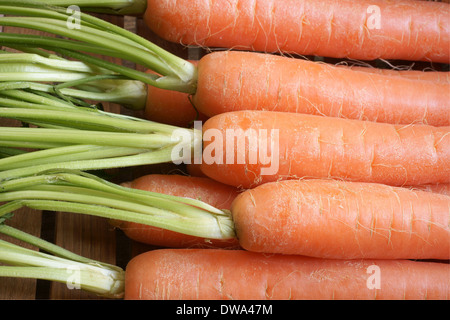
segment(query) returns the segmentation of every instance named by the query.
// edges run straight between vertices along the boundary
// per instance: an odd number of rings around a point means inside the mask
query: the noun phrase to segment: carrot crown
[[[53,244],[24,232],[0,223],[0,233],[4,234],[25,243],[30,244],[44,252],[29,249],[0,239],[0,261],[6,265],[0,265],[0,277],[16,277],[38,279],[60,282],[67,284],[69,288],[76,288],[102,296],[110,298],[119,298],[124,295],[125,281],[125,272],[119,267],[107,264],[80,256]]]
[[[55,169],[24,177],[12,178],[3,182],[0,194],[0,201],[5,203],[0,208],[0,219],[23,206],[39,210],[61,211],[92,215],[122,221],[128,221],[157,227],[194,236],[212,239],[231,239],[235,237],[234,226],[230,212],[221,210],[198,200],[133,189],[115,184],[102,179],[94,175],[74,170],[59,170]]]

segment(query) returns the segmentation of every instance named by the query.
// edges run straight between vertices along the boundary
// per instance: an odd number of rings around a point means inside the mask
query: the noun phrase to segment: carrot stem
[[[125,273],[121,268],[90,259],[85,258],[55,245],[11,227],[0,223],[0,233],[10,236],[49,252],[50,253],[39,252],[35,250],[24,248],[18,245],[10,243],[6,241],[0,240],[0,261],[8,265],[6,266],[0,266],[0,277],[9,277],[41,279],[65,283],[69,286],[77,287],[86,291],[110,298],[118,298],[122,297],[124,293]]]
[[[15,176],[25,176],[32,175],[44,170],[48,170],[56,168],[61,169],[88,170],[96,170],[127,167],[145,165],[164,163],[170,162],[173,158],[171,146],[165,148],[153,151],[144,151],[140,153],[130,155],[120,156],[103,157],[96,159],[91,158],[83,160],[63,161],[59,162],[42,164],[31,167],[24,164],[23,167],[0,172],[0,180],[7,180]]]
[[[72,170],[53,170],[26,177],[15,177],[3,182],[0,197],[0,202],[6,202],[0,209],[0,217],[25,206],[35,209],[78,213],[103,217],[111,219],[145,224],[178,232],[211,239],[229,239],[234,237],[234,226],[229,212],[217,209],[199,200],[173,196],[153,192],[141,191],[116,185],[92,175]]]
[[[0,117],[15,119],[39,127],[0,127],[0,148],[36,148],[28,153],[6,154],[0,159],[0,180],[7,180],[13,177],[32,175],[44,170],[55,168],[63,169],[94,170],[172,162],[177,163],[191,158],[195,149],[201,150],[202,139],[200,130],[183,128],[99,110],[90,105],[78,105],[65,100],[54,94],[28,92],[23,89],[14,89],[4,90],[0,90],[0,103],[7,108],[0,108]],[[4,88],[13,88],[15,84]]]
[[[93,1],[89,0],[50,0],[40,1],[20,0],[16,1],[6,0],[0,0],[0,5],[11,5],[20,4],[38,7],[43,5],[48,6],[68,7],[74,5],[93,12],[122,15],[142,15],[145,11],[147,4],[147,0],[97,0]]]
[[[76,41],[66,41],[66,46],[55,46],[56,42],[49,39],[23,36],[11,37],[11,35],[1,36],[0,40],[4,42],[9,38],[10,44],[28,46],[39,41],[42,47],[77,58],[83,61],[89,61],[101,67],[106,66],[111,70],[118,71],[122,74],[134,76],[136,80],[147,80],[149,84],[155,84],[189,93],[195,92],[197,73],[196,67],[189,62],[176,56],[145,39],[131,32],[98,18],[80,12],[80,28],[75,31],[67,27],[67,22],[70,17],[63,8],[55,7],[28,7],[23,3],[19,3],[9,6],[0,6],[0,13],[14,16],[0,17],[0,25],[27,28],[48,32],[71,39]],[[162,75],[157,82],[152,81],[154,77],[132,69],[112,64],[74,51],[81,48],[76,46],[78,42],[86,44],[85,49],[89,48],[100,54],[104,47],[111,52],[110,56],[121,57],[142,65]]]
[[[135,110],[144,109],[147,96],[147,87],[145,83],[134,80],[106,69],[102,68],[79,61],[72,61],[31,48],[32,53],[9,53],[5,51],[0,51],[0,80],[4,80],[0,85],[0,91],[15,89],[28,89],[40,93],[54,93],[67,100],[74,98],[116,103]],[[32,94],[24,91],[20,96],[15,95],[19,100],[23,100],[23,96]],[[40,83],[41,79],[46,79],[47,82],[58,82],[54,85]],[[7,92],[0,92],[4,96]]]
[[[14,158],[8,157],[0,159],[0,170],[4,171],[24,167],[31,167],[53,163],[62,163],[72,161],[81,161],[85,160],[118,157],[142,153],[144,150],[137,148],[115,147],[105,147],[89,145],[74,145],[76,146],[71,146],[42,150],[34,152],[26,152],[21,154],[17,154]]]

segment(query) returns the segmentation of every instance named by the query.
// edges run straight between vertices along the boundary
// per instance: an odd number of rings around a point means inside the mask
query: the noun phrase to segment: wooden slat
[[[0,300],[30,300],[35,299],[37,281],[33,279],[11,278],[0,278]],[[41,222],[41,213],[42,212],[26,208],[16,211],[14,217],[8,221],[8,225],[32,234],[36,236],[40,236]],[[20,242],[0,234],[0,239],[6,240],[17,244],[21,244]],[[22,244],[24,247],[33,249],[32,246]]]

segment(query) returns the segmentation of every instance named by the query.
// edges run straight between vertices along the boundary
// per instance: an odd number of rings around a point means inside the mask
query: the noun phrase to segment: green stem
[[[13,5],[18,4],[36,6],[38,7],[44,5],[64,7],[68,7],[72,5],[75,5],[79,7],[92,12],[98,12],[111,14],[128,15],[141,15],[145,12],[147,5],[147,0],[45,0],[41,1],[19,0],[15,1],[7,0],[0,0],[0,5]]]
[[[51,148],[62,147],[66,145],[64,144],[53,143],[41,142],[19,141],[18,141],[0,140],[0,146],[3,147],[15,148],[36,149],[46,149]]]
[[[4,225],[0,225],[0,232],[16,238],[43,249],[52,252],[57,255],[40,252],[13,244],[6,241],[0,240],[0,261],[9,266],[0,266],[0,277],[7,277],[40,279],[59,282],[67,284],[69,288],[77,288],[106,297],[113,298],[121,298],[124,293],[125,273],[121,268],[103,263],[76,255],[62,248],[20,231]]]
[[[2,158],[21,155],[27,153],[26,151],[20,149],[4,147],[0,147],[0,162]]]
[[[87,73],[97,73],[100,71],[96,68],[93,68],[79,61],[72,61],[63,59],[53,58],[44,57],[37,54],[31,53],[4,53],[0,55],[0,63],[1,67],[7,67],[12,64],[22,65],[26,64],[33,65],[40,65],[51,69],[52,70],[56,69],[60,70],[73,71]],[[107,70],[103,70],[103,72],[107,72]]]
[[[80,12],[80,29],[73,30],[67,27],[67,21],[70,17],[64,10],[53,7],[53,11],[48,9],[22,7],[18,6],[0,6],[0,13],[20,16],[0,18],[0,25],[36,29],[83,42],[100,48],[105,48],[122,56],[133,62],[138,63],[162,75],[160,82],[165,82],[165,87],[185,92],[194,93],[197,79],[197,69],[193,64],[170,53],[141,37],[115,25],[98,18]],[[76,58],[75,47],[65,46],[68,50],[64,51],[55,46],[53,48],[59,52]],[[21,43],[18,39],[15,45],[27,45],[26,41]],[[50,42],[42,45],[49,48]],[[86,56],[78,56],[86,59]],[[101,66],[97,60],[97,65]],[[132,79],[141,80],[136,78]]]
[[[60,129],[34,128],[25,128],[5,127],[0,129],[0,136],[2,140],[40,142],[44,141],[54,143],[77,144],[86,144],[121,147],[132,147],[148,149],[154,149],[161,148],[167,145],[175,144],[179,142],[170,136],[162,134],[140,134],[130,133],[108,132],[84,130]]]
[[[82,14],[82,19],[80,19],[81,26],[79,30],[70,29],[67,24],[68,16],[63,14],[59,14],[53,11],[49,13],[49,10],[19,7],[0,6],[0,12],[7,14],[24,15],[28,17],[4,17],[0,19],[2,25],[7,26],[19,27],[33,29],[50,33],[95,45],[101,44],[103,47],[127,56],[129,60],[151,67],[155,71],[161,74],[168,75],[174,75],[173,71],[177,68],[169,68],[157,54],[163,54],[169,57],[177,63],[181,59],[163,50],[147,41],[143,41],[134,34],[102,20]],[[139,39],[139,41],[135,41],[129,38]],[[107,31],[102,30],[105,26]],[[90,26],[95,24],[95,28]],[[147,47],[142,47],[143,43]],[[181,80],[185,80],[182,75]]]
[[[146,152],[147,150],[139,148],[113,147],[106,147],[87,145],[76,145],[74,146],[70,146],[30,152],[19,154],[13,157],[11,156],[0,159],[0,170],[2,171],[15,169],[23,167],[33,167],[53,163],[59,163],[97,159],[107,158],[111,159],[117,157],[127,156]]]
[[[93,178],[88,174],[64,173],[44,174],[22,178],[17,178],[3,182],[0,197],[0,202],[6,202],[7,209],[0,207],[0,212],[4,214],[9,213],[12,204],[17,211],[18,205],[27,206],[34,209],[81,213],[93,215],[121,221],[129,221],[153,226],[200,237],[220,239],[234,237],[234,227],[229,213],[210,206],[198,200],[165,195],[152,192],[139,191],[109,183],[97,177]]]
[[[33,166],[32,167],[26,166],[14,169],[2,171],[0,173],[0,181],[11,179],[13,177],[23,177],[40,173],[38,172],[54,169],[83,170],[97,170],[117,168],[165,163],[176,160],[187,160],[184,158],[177,159],[173,154],[171,146],[156,150],[144,152],[127,156],[110,157],[108,158],[67,161],[54,163],[50,163]]]
[[[8,107],[23,108],[24,106],[30,108],[36,108],[56,110],[61,110],[61,108],[69,108],[73,111],[77,110],[70,104],[60,99],[56,99],[52,96],[44,96],[40,94],[36,94],[22,89],[29,89],[42,90],[42,92],[51,92],[51,87],[53,86],[29,82],[4,82],[0,84],[0,96],[8,97],[13,99],[8,99],[2,98],[2,102],[0,104],[3,107]],[[48,90],[50,91],[43,91]]]
[[[26,103],[24,108],[0,108],[0,117],[19,119],[24,121],[28,120],[43,121],[51,123],[56,123],[70,127],[80,128],[82,123],[83,126],[92,125],[95,129],[95,131],[99,131],[105,128],[119,132],[131,132],[145,134],[157,133],[170,136],[176,130],[183,130],[173,126],[131,117],[126,117],[107,112],[96,110],[79,109],[69,110],[44,110],[46,109],[34,110],[26,107]],[[16,130],[21,131],[26,134],[27,131],[21,130],[23,128],[0,128],[0,130]],[[187,133],[190,130],[186,129]],[[77,131],[78,132],[73,134],[81,133]]]
[[[0,91],[12,95],[15,99],[11,99],[10,108],[0,108],[0,116],[19,120],[23,122],[37,125],[40,127],[0,127],[0,147],[44,149],[21,154],[7,155],[0,160],[0,181],[9,180],[15,177],[23,177],[39,173],[40,171],[56,168],[62,169],[95,170],[172,162],[176,164],[190,161],[195,151],[202,150],[202,135],[200,130],[181,128],[127,116],[91,109],[82,108],[73,106],[55,97],[50,98],[51,107],[31,102],[19,102],[20,92],[12,90]],[[42,102],[31,94],[23,96],[30,101]],[[62,107],[58,108],[57,103],[62,103]]]
[[[40,109],[46,111],[53,110],[60,111],[62,106],[64,108],[70,107],[66,104],[65,105],[61,104],[57,104],[57,106],[53,106],[53,101],[44,98],[44,96],[42,100],[46,100],[49,102],[39,103],[35,103],[23,101],[26,99],[29,98],[33,99],[36,95],[29,93],[21,94],[24,100],[19,100],[15,98],[16,92],[12,90],[7,90],[3,91],[0,91],[0,106],[10,108],[21,108],[29,110],[30,109]],[[16,99],[5,98],[1,96],[8,96]]]
[[[164,194],[136,189],[133,189],[115,184],[91,174],[74,170],[61,170],[51,169],[53,170],[43,171],[34,176],[22,178],[17,178],[2,183],[2,191],[8,191],[19,190],[28,187],[38,185],[45,183],[71,185],[92,190],[100,191],[109,194],[113,197],[119,196],[134,202],[148,203],[152,201],[156,198],[169,200],[191,205],[214,213],[220,215],[224,212],[198,200]]]
[[[93,28],[87,25],[81,25],[81,33],[67,27],[67,18],[65,15],[63,19],[44,18],[37,12],[38,17],[22,17],[19,19],[15,17],[1,17],[1,25],[6,26],[28,28],[50,33],[95,45],[101,43],[104,48],[121,53],[132,61],[146,65],[151,65],[158,70],[167,70],[163,65],[139,45],[134,43],[128,39],[116,34]],[[12,14],[19,10],[15,8],[0,6],[0,12]],[[27,11],[32,9],[21,9],[19,13],[29,14]],[[47,12],[44,10],[37,10],[40,12]]]
[[[82,263],[96,264],[106,266],[106,267],[120,271],[121,269],[116,266],[102,263],[76,254],[59,246],[53,244],[40,238],[4,224],[0,224],[0,233],[32,245],[46,252],[65,259],[68,259]]]
[[[40,47],[57,48],[69,48],[72,50],[93,53],[117,58],[126,59],[127,55],[123,55],[115,51],[95,45],[79,42],[68,39],[63,39],[46,36],[39,36],[26,34],[4,33],[0,33],[0,37],[2,45],[11,48],[30,51],[38,50],[36,46]]]
[[[61,95],[78,99],[116,103],[133,110],[140,110],[145,108],[147,96],[147,88],[142,82],[131,80],[109,79],[103,78],[99,81],[92,77],[88,77],[80,80],[65,82],[55,86],[41,83],[25,81],[9,82],[4,82],[0,83],[0,95],[10,97],[18,100],[36,103],[42,105],[48,106],[56,104],[59,107],[65,107],[69,104],[50,95],[58,91]],[[85,88],[89,87],[89,90],[84,90],[69,88],[67,86],[81,86]],[[32,92],[23,91],[24,89],[31,90]],[[87,85],[84,83],[88,81]]]
[[[72,81],[82,79],[86,76],[79,73],[74,72],[60,71],[46,71],[42,72],[42,68],[38,70],[33,66],[31,71],[30,68],[23,68],[23,71],[17,71],[18,69],[15,65],[10,67],[14,67],[14,71],[8,72],[6,69],[5,72],[0,73],[0,81],[42,81],[43,78],[49,81],[59,82]]]
[[[0,277],[22,278],[37,279],[63,283],[67,284],[68,289],[80,289],[103,297],[116,299],[124,297],[124,284],[125,280],[124,272],[108,272],[106,275],[105,268],[84,268],[77,264],[72,264],[68,262],[65,266],[49,267],[0,266]],[[30,258],[25,255],[24,259]]]
[[[70,207],[71,212],[92,214],[103,217],[116,220],[137,222],[175,231],[207,238],[222,238],[223,235],[214,224],[218,224],[216,218],[225,217],[223,214],[217,217],[208,212],[188,205],[184,205],[171,201],[154,198],[151,204],[142,204],[128,201],[130,200],[117,197],[112,197],[105,193],[91,190],[87,190],[62,186],[39,186],[34,188],[30,188],[24,191],[13,191],[0,193],[0,198],[2,202],[10,202],[20,200],[19,202],[26,206],[42,210],[48,210],[57,211],[57,206],[64,204]],[[91,207],[100,208],[106,208],[109,210],[92,211]],[[87,208],[91,211],[73,211],[76,210],[83,210]],[[73,204],[77,204],[77,206],[71,206]]]
[[[145,109],[147,100],[147,87],[143,82],[133,80],[123,79],[119,76],[106,76],[102,75],[100,76],[87,77],[83,79],[72,81],[59,84],[53,87],[53,91],[56,91],[60,93],[64,96],[68,96],[83,99],[114,103],[119,104],[129,109],[137,110],[141,110]],[[78,88],[88,88],[92,91],[82,90]],[[75,87],[79,89],[72,89],[69,87]]]

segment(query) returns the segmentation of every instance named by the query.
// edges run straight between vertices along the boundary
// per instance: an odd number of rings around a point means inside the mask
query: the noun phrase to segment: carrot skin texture
[[[450,183],[450,127],[436,127],[424,125],[412,125],[406,126],[301,114],[267,111],[238,111],[220,114],[208,119],[203,125],[204,144],[201,170],[207,176],[222,183],[246,189],[255,187],[266,182],[289,179],[310,178],[334,178],[352,181],[371,182],[402,186],[411,186],[429,184]],[[227,138],[227,130],[231,132],[244,132],[238,138],[242,141],[246,134],[261,140],[252,155],[262,151],[264,146],[268,147],[267,156],[271,158],[268,164],[258,155],[256,160],[250,161],[250,142],[246,138],[244,148],[239,147],[237,142]],[[272,167],[272,171],[262,172],[262,169]],[[278,137],[270,137],[270,133],[278,133]],[[267,138],[262,135],[267,132]]]
[[[404,188],[375,184],[313,179],[314,180],[293,180],[268,183],[242,193],[234,201],[231,209],[238,239],[242,247],[249,251],[258,252],[292,254],[333,259],[431,259],[448,260],[450,256],[450,196],[423,191],[415,191]]]
[[[421,262],[402,260],[334,260],[288,255],[267,255],[240,250],[200,249],[166,249],[151,251],[141,254],[130,261],[126,269],[125,299],[130,300],[269,300],[302,300],[338,300],[345,299],[366,300],[427,299],[431,300],[448,299],[450,294],[450,265],[441,263]],[[369,288],[375,271],[380,273],[379,289]]]
[[[360,60],[391,59],[410,60],[415,61],[419,60],[450,63],[450,22],[448,18],[450,13],[448,4],[425,1],[399,0],[361,0],[357,2],[350,0],[258,0],[198,1],[188,0],[149,0],[144,19],[151,30],[166,40],[184,44],[267,52],[279,52],[339,58],[350,58]]]
[[[409,70],[385,69],[374,67],[362,66],[354,65],[336,64],[336,67],[339,67],[349,69],[356,71],[366,72],[371,73],[384,75],[389,76],[393,76],[405,78],[413,80],[425,81],[429,81],[446,84],[450,82],[450,72],[446,71],[416,70],[413,69]]]
[[[428,185],[424,185],[412,187],[410,187],[414,190],[420,190],[430,192],[437,193],[445,195],[450,196],[450,184],[430,184]]]
[[[152,86],[148,86],[148,91],[146,108],[144,114],[146,119],[160,123],[162,123],[180,127],[189,127],[197,120],[204,121],[208,118],[202,114],[198,114],[194,107],[191,103],[187,94],[175,91],[162,89]]]
[[[190,164],[186,164],[186,168],[187,172],[190,176],[203,177],[207,177],[201,170],[201,164],[191,163]]]
[[[192,177],[180,175],[149,174],[124,184],[126,186],[131,188],[155,192],[184,197],[199,199],[219,209],[230,209],[232,201],[235,199],[239,192],[236,188],[221,184],[208,178],[200,177]],[[217,240],[219,239],[206,239],[188,235],[156,227],[125,221],[116,221],[115,224],[132,240],[145,244],[163,247],[182,248],[192,247],[203,248],[225,248],[234,249],[239,247],[237,239]]]
[[[413,80],[411,74],[407,76],[396,76],[378,72],[364,72],[357,69],[339,67],[325,63],[261,53],[232,51],[209,53],[201,59],[198,65],[198,82],[197,91],[192,100],[198,110],[209,117],[226,112],[244,110],[258,110],[301,113],[398,124],[422,123],[437,126],[450,126],[450,83],[446,81]]]

